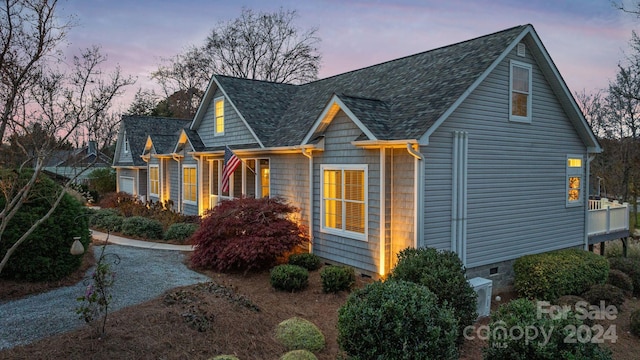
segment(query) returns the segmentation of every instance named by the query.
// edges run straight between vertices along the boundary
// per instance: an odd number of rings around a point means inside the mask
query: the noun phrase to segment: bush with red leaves
[[[224,271],[238,270],[243,271],[267,269],[275,265],[278,258],[291,251],[297,246],[305,244],[308,239],[304,228],[289,219],[288,215],[298,211],[298,209],[287,204],[282,199],[266,198],[259,199],[243,198],[229,201],[224,201],[210,211],[203,217],[200,227],[191,237],[191,241],[196,247],[191,260],[193,267]]]

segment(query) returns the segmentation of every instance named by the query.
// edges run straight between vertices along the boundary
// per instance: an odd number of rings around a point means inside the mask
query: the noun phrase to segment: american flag
[[[222,177],[222,191],[225,192],[229,191],[229,180],[231,176],[238,166],[240,165],[241,161],[227,145],[225,148],[224,163]]]

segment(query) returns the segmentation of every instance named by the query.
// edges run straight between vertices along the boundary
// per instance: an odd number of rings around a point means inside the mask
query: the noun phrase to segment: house
[[[65,182],[71,179],[76,183],[83,183],[87,181],[90,173],[94,170],[100,168],[107,168],[111,166],[112,160],[109,156],[98,150],[96,141],[91,140],[84,146],[75,149],[55,151],[44,166],[42,171],[50,176]]]
[[[112,167],[116,170],[116,187],[118,192],[126,192],[146,201],[148,194],[148,165],[142,155],[153,149],[153,144],[150,139],[150,134],[154,134],[153,137],[157,142],[156,146],[160,148],[161,152],[165,152],[165,147],[173,145],[174,139],[179,130],[190,124],[190,120],[161,117],[133,116],[123,116],[121,120]]]
[[[353,266],[365,274],[382,277],[392,269],[398,252],[407,247],[431,247],[456,251],[472,276],[491,278],[497,288],[512,277],[512,262],[522,255],[588,245],[587,195],[590,159],[602,149],[532,25],[525,25],[301,85],[280,84],[214,75],[191,125],[179,130],[172,147],[132,149],[132,153],[149,161],[135,169],[149,172],[150,198],[162,200],[171,199],[184,214],[201,214],[223,200],[240,197],[280,196],[301,209],[299,221],[310,228],[311,251],[328,261]],[[244,162],[232,175],[229,191],[223,192],[221,184],[224,150],[228,145]],[[160,141],[152,130],[146,145]]]

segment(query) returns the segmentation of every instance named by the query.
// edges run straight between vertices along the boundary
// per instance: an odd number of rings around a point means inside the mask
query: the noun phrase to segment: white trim
[[[585,189],[585,166],[586,168],[585,160],[583,155],[573,154],[567,154],[565,161],[566,176],[565,177],[565,190],[564,188],[565,203],[566,207],[574,207],[583,206],[585,202],[584,200],[587,189]],[[580,177],[580,185],[579,189],[580,195],[578,200],[572,201],[568,200],[569,182],[570,177]],[[568,163],[569,159],[581,159],[581,167],[569,167]]]
[[[322,130],[328,126],[335,116],[338,110],[342,110],[370,140],[378,140],[374,134],[364,125],[342,101],[335,93],[325,107],[322,113],[316,120],[311,128],[303,140],[301,145],[307,144],[310,139],[318,129]],[[338,109],[335,108],[336,105]]]
[[[214,131],[213,133],[214,137],[221,136],[225,134],[226,123],[225,104],[225,98],[224,96],[221,96],[213,98],[212,103],[213,101],[213,109]],[[218,125],[217,121],[218,115],[216,111],[216,104],[218,101],[222,101],[223,110],[222,114],[223,128],[222,132],[218,132]]]
[[[509,106],[509,121],[515,122],[528,123],[532,123],[532,89],[533,68],[531,64],[518,61],[514,60],[510,60],[509,69],[509,92],[508,96]],[[514,92],[525,94],[525,93],[513,89],[513,69],[516,67],[528,70],[528,92],[526,93],[527,97],[527,116],[513,115],[513,98],[512,96]]]
[[[379,252],[379,263],[378,272],[380,276],[384,276],[386,273],[386,211],[386,148],[381,146],[379,151],[380,161],[380,207],[380,232],[379,237],[380,241]]]
[[[327,233],[343,237],[364,241],[368,241],[368,168],[368,164],[322,164],[320,168],[320,232]],[[364,233],[360,233],[352,231],[325,227],[324,209],[325,205],[324,188],[324,170],[339,170],[343,172],[346,170],[359,170],[364,171],[364,225]],[[341,186],[343,187],[341,194],[343,201],[343,217],[347,214],[344,210],[345,203],[344,198],[344,176],[341,177],[342,182]],[[343,227],[345,223],[343,220]]]
[[[197,176],[198,170],[197,165],[193,164],[182,164],[181,171],[180,187],[182,191],[181,192],[181,197],[184,204],[195,205],[197,205],[198,199],[197,191],[198,185],[198,174]],[[196,191],[195,195],[196,199],[195,201],[185,199],[185,193],[184,172],[186,168],[191,168],[195,169],[196,173],[195,182]]]
[[[467,265],[466,257],[467,243],[467,198],[468,164],[468,133],[465,131],[453,131],[453,149],[452,180],[451,239],[451,250],[458,254],[463,264]]]

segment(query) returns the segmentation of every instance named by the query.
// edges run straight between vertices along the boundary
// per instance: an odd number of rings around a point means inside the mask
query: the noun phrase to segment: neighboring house
[[[43,168],[43,172],[47,173],[48,175],[66,182],[71,179],[76,183],[85,183],[88,179],[89,174],[94,170],[100,168],[106,168],[111,166],[112,158],[97,150],[97,145],[95,141],[89,141],[87,145],[80,148],[69,150],[58,150],[53,153]]]
[[[225,199],[263,196],[282,197],[300,209],[300,222],[310,227],[311,251],[328,261],[350,265],[369,275],[384,275],[392,269],[398,252],[407,247],[431,247],[456,251],[470,272],[469,276],[493,278],[495,287],[511,276],[513,260],[523,255],[571,247],[586,247],[588,240],[586,208],[590,157],[602,149],[532,25],[523,25],[478,38],[301,85],[280,84],[214,75],[190,127],[181,129],[172,146],[150,147],[166,140],[157,127],[148,128],[147,148],[132,151],[133,158],[143,156],[149,164],[139,163],[137,169],[155,174],[148,179],[151,199],[172,200],[181,212],[198,215]],[[225,146],[229,146],[244,162],[233,174],[228,192],[220,191]]]
[[[171,143],[175,142],[175,137],[179,130],[190,124],[190,120],[159,117],[133,116],[123,116],[118,135],[112,167],[116,169],[117,192],[125,192],[138,197],[144,201],[148,200],[148,164],[142,157],[150,143],[149,134],[154,134],[153,138],[158,140],[160,146],[164,146],[167,141],[159,140],[170,138]]]

